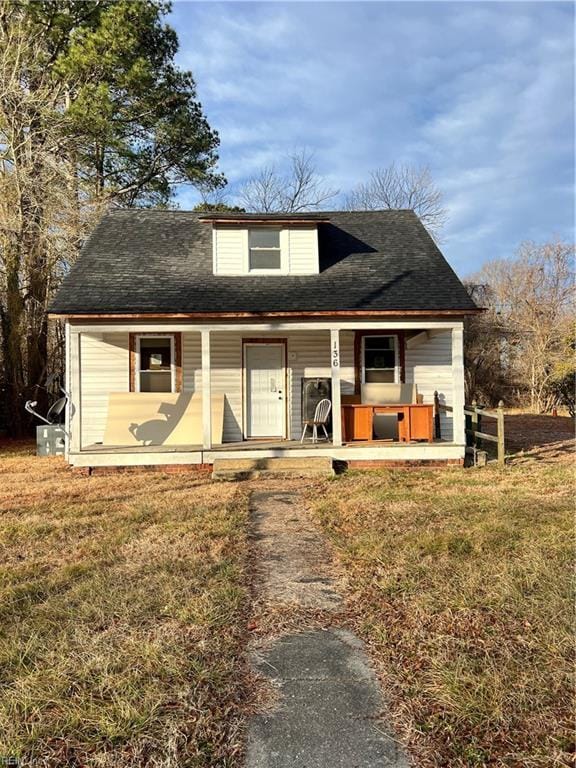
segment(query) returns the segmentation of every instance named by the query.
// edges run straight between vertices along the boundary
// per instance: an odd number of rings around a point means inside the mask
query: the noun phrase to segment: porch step
[[[334,475],[332,459],[328,457],[320,457],[316,458],[269,458],[247,459],[214,459],[212,478],[218,480],[228,480],[251,479],[263,477],[325,477]]]

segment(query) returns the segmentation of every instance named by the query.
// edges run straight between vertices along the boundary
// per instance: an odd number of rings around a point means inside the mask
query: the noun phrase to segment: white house
[[[464,417],[463,316],[479,311],[415,214],[409,210],[291,214],[198,213],[161,210],[117,210],[102,218],[52,303],[51,316],[65,319],[67,384],[71,399],[66,421],[68,462],[81,467],[172,464],[213,464],[215,458],[249,458],[325,456],[350,463],[370,461],[462,463],[465,449]],[[329,439],[312,443],[308,436],[301,442],[304,417],[311,418],[317,401],[324,396],[331,401]],[[381,415],[389,416],[386,435],[373,426]],[[434,395],[453,410],[435,409]]]

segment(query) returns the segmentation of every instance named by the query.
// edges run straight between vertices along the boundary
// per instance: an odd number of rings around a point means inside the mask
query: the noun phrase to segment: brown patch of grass
[[[179,474],[121,475],[86,477],[72,474],[61,459],[36,459],[27,446],[17,445],[0,453],[0,755],[18,755],[24,764],[55,766],[70,764],[100,766],[238,766],[242,750],[241,711],[246,704],[244,655],[247,615],[247,498],[236,484],[214,484],[203,478]]]
[[[354,627],[367,643],[392,699],[392,708],[400,734],[408,741],[420,766],[545,766],[568,764],[573,747],[571,663],[573,631],[571,569],[573,558],[573,478],[570,466],[530,464],[499,469],[403,472],[383,471],[366,475],[349,473],[316,489],[309,499],[315,514],[334,542],[351,585],[348,598]]]
[[[306,631],[325,629],[347,623],[347,618],[344,612],[329,611],[304,607],[291,603],[274,603],[258,600],[254,604],[254,609],[249,624],[251,649],[268,647],[285,635],[291,635]]]
[[[505,416],[505,435],[506,451],[510,460],[516,463],[538,462],[543,463],[572,463],[576,446],[574,419],[568,416],[553,416],[542,414],[538,415],[520,412],[507,412]],[[481,423],[482,431],[496,435],[496,419],[484,418]],[[495,457],[496,445],[485,440],[482,447]]]

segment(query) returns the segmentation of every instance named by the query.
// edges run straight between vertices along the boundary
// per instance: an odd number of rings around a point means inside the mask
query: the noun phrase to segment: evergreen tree
[[[25,0],[0,5],[0,341],[11,432],[18,435],[25,427],[23,403],[30,396],[42,400],[42,390],[37,390],[49,367],[50,336],[45,312],[56,285],[75,257],[86,234],[107,205],[146,206],[167,205],[177,183],[190,183],[216,189],[224,184],[224,178],[216,172],[218,137],[209,125],[198,102],[193,74],[179,70],[174,63],[178,43],[175,32],[163,21],[170,5],[154,0],[48,0],[33,2]]]

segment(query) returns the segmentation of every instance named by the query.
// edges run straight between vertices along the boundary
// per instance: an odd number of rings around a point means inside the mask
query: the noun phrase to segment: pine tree
[[[37,389],[51,364],[49,353],[50,344],[46,310],[55,287],[77,254],[84,236],[107,206],[160,206],[168,204],[177,183],[199,184],[205,189],[221,187],[225,179],[215,171],[219,140],[203,114],[192,73],[179,70],[174,62],[178,44],[175,32],[163,21],[170,5],[152,0],[87,0],[47,0],[40,2],[23,1],[0,5],[0,353],[4,366],[9,428],[15,435],[27,428],[22,404],[30,397],[41,400],[43,391]]]

